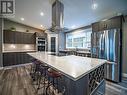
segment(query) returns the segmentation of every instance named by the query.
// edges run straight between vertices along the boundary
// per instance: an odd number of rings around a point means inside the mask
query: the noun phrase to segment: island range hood
[[[55,0],[52,5],[52,27],[49,29],[53,32],[60,31],[64,28],[64,6],[59,0]]]
[[[47,31],[48,37],[48,51],[55,53],[58,53],[60,49],[64,50],[64,45],[63,45],[65,37],[64,39],[64,32],[68,30],[67,28],[64,28],[64,4],[59,1],[60,0],[55,0],[52,4],[52,25],[50,29],[47,29],[50,31]]]

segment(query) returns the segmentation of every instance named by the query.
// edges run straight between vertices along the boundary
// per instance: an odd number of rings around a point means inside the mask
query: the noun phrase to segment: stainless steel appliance
[[[37,51],[46,51],[46,39],[41,37],[37,37],[36,40]]]
[[[109,62],[108,64],[107,62],[107,66],[106,68],[107,72],[106,77],[108,79],[116,82],[120,82],[121,80],[121,63],[122,65],[121,58],[122,42],[122,33],[120,29],[109,29],[111,30],[106,30],[97,32],[93,32],[92,34],[91,45],[92,48],[91,49],[92,54],[90,55],[93,57],[95,57],[108,60]]]

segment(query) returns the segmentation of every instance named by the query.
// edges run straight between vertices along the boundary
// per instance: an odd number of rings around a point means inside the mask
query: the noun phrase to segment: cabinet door
[[[25,58],[25,63],[30,63],[29,55],[25,53],[24,52]]]
[[[3,57],[3,66],[9,66],[9,60],[7,59],[9,59],[6,52],[5,54],[4,52]]]
[[[107,25],[106,21],[100,21],[99,24],[99,29],[100,31],[107,30]]]
[[[93,23],[92,26],[92,31],[94,32],[98,32],[99,30],[99,22],[95,22],[97,23]]]
[[[21,64],[24,64],[25,62],[25,60],[24,53],[20,53],[21,59]]]
[[[14,43],[15,41],[15,32],[13,31],[4,31],[3,35],[4,41],[4,43]]]
[[[15,32],[15,43],[18,44],[22,44],[23,41],[21,40],[23,40],[22,35],[22,33],[20,32]]]
[[[19,64],[21,64],[21,58],[20,53],[16,53],[16,62],[17,66]]]
[[[4,57],[3,55],[4,59],[3,57],[4,66],[9,66],[17,64],[16,63],[15,53],[4,53]]]
[[[112,29],[112,22],[109,18],[109,20],[106,20],[105,22],[107,25],[107,29]]]
[[[29,37],[28,37],[27,33],[23,33],[22,36],[22,44],[27,44],[28,40]]]
[[[35,44],[36,43],[35,40],[36,42],[35,38],[35,34],[33,33],[24,33],[23,35],[23,39],[24,39],[23,43],[28,44]]]
[[[22,57],[23,59],[22,64],[30,63],[30,58],[28,54],[26,53],[22,53]]]
[[[115,17],[111,19],[112,28],[121,28],[122,26],[122,21],[121,17]]]
[[[30,33],[29,32],[28,37],[29,42],[27,43],[31,44],[35,44],[36,43],[35,34],[34,33]]]

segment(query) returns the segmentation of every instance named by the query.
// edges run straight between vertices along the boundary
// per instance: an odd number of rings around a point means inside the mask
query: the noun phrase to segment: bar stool
[[[35,80],[37,87],[36,85],[37,89],[38,90],[36,90],[38,94],[38,91],[42,88],[43,88],[43,92],[47,90],[44,89],[46,89],[46,85],[45,81],[46,83],[47,70],[49,67],[42,62],[39,62],[41,61],[34,59],[36,60],[32,60],[33,65],[32,63],[32,69],[31,69],[33,73],[31,73],[31,75],[34,82]],[[41,83],[43,85],[41,88]],[[42,79],[43,79],[43,80],[42,81]]]
[[[39,86],[42,84],[43,84],[43,87],[45,89],[45,86],[46,82],[45,84],[47,77],[47,71],[49,67],[43,63],[41,61],[40,65],[41,63],[40,68],[40,73],[38,81],[38,89],[37,87],[38,91],[41,87],[42,89],[42,87]],[[43,80],[41,83],[42,78]]]
[[[35,59],[33,59],[32,62],[30,74],[34,82],[36,80],[38,75],[39,75],[40,71],[40,63],[37,63],[39,62]]]
[[[31,64],[32,62],[30,73],[30,75],[34,73],[33,72],[35,71],[35,63],[36,59],[31,59]]]
[[[63,86],[62,91],[60,91],[59,86],[61,85],[59,84],[60,79],[62,80],[62,77],[63,75],[59,72],[51,68],[48,69],[48,72],[47,75],[48,75],[48,85],[46,89],[46,95],[51,95],[51,94],[54,95],[54,90],[57,90],[58,91],[58,93],[61,93],[64,94],[65,91],[65,87]],[[50,91],[50,86],[53,86],[53,90],[52,93],[50,94],[50,92],[47,91]],[[48,94],[49,93],[49,94]]]

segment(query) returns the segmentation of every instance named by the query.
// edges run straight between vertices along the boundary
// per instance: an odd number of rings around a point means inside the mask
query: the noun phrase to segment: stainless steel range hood
[[[59,0],[55,0],[55,1],[52,5],[52,28],[50,30],[53,32],[57,31],[61,31],[63,29],[64,25],[64,20],[63,22],[64,18],[64,6]]]

